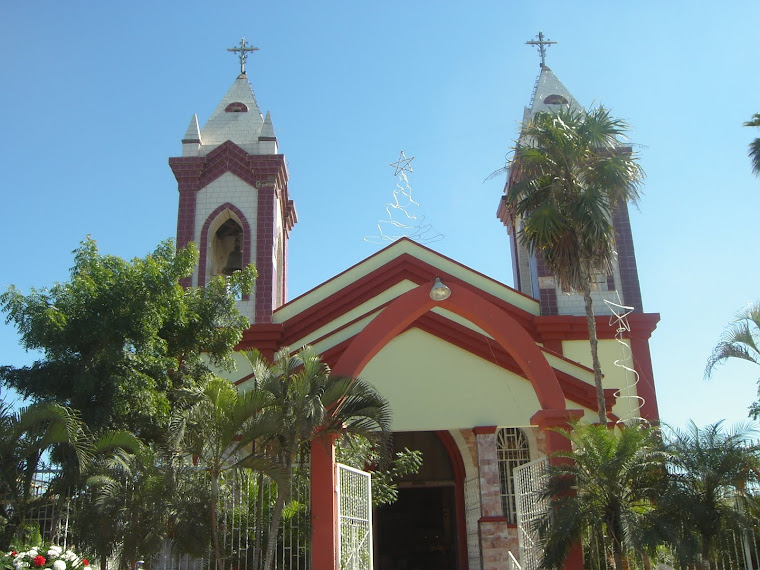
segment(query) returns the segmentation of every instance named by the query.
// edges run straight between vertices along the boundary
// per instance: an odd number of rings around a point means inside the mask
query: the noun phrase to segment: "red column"
[[[571,441],[551,428],[558,428],[569,429],[572,421],[580,419],[583,415],[583,410],[553,410],[541,410],[531,417],[531,423],[536,425],[545,432],[546,450],[547,455],[560,451],[571,452]],[[579,543],[571,548],[563,566],[563,570],[584,570],[583,560],[582,545]],[[557,461],[550,458],[550,462]]]
[[[312,532],[311,553],[313,570],[335,570],[337,566],[337,527],[338,523],[337,502],[337,485],[335,455],[335,442],[337,438],[337,434],[328,434],[319,437],[312,441],[311,448],[311,508]]]

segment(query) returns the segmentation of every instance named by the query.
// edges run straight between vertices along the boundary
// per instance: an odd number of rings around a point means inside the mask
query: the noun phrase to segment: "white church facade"
[[[417,557],[435,560],[439,570],[493,570],[506,567],[509,552],[518,553],[518,534],[511,474],[515,467],[567,447],[566,440],[549,429],[579,418],[596,421],[597,406],[584,309],[578,298],[559,290],[544,264],[511,239],[516,289],[512,288],[409,239],[401,239],[293,300],[287,300],[287,273],[299,269],[288,265],[288,241],[298,217],[288,189],[288,172],[269,114],[262,114],[245,71],[239,75],[202,128],[194,115],[182,141],[182,156],[169,159],[179,190],[177,244],[197,243],[201,262],[187,285],[203,286],[210,277],[235,269],[228,260],[255,264],[259,274],[253,293],[240,301],[240,308],[252,322],[239,348],[256,348],[271,357],[279,347],[313,345],[336,373],[363,377],[391,402],[396,446],[422,449],[424,461],[421,473],[401,483],[398,503],[376,512],[374,563],[377,570],[410,568]],[[643,312],[627,211],[621,209],[614,220],[618,233],[618,258],[613,272],[594,295],[597,308],[605,298],[633,307],[623,332],[605,315],[597,318],[609,421],[639,417],[656,421],[658,414],[648,341],[660,316]],[[543,64],[531,104],[525,111],[525,121],[536,111],[578,103],[547,66]],[[324,562],[314,563],[315,570],[329,564],[329,531]],[[430,294],[438,279],[445,288],[442,295]],[[497,218],[507,221],[502,201],[497,204]]]

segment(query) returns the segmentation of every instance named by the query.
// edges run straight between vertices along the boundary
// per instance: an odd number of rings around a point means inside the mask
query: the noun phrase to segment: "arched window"
[[[248,112],[248,107],[244,103],[240,102],[232,102],[225,108],[225,112],[229,113]]]
[[[513,473],[515,468],[530,461],[530,453],[527,439],[523,431],[518,428],[500,428],[496,434],[496,442],[500,482],[501,497],[503,512],[509,523],[516,524],[516,500]]]
[[[211,275],[217,275],[224,274],[229,275],[232,271],[242,269],[242,253],[241,249],[242,245],[243,231],[239,223],[231,217],[219,226],[214,234],[210,244],[211,271]]]
[[[568,100],[564,96],[557,94],[551,94],[544,99],[544,104],[563,104],[568,105]]]

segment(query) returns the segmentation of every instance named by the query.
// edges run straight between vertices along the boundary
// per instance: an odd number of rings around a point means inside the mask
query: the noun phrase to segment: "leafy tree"
[[[192,390],[186,391],[184,397],[188,405],[179,407],[172,420],[169,439],[179,448],[190,454],[210,480],[211,488],[208,504],[209,524],[215,560],[218,570],[224,570],[223,557],[218,536],[218,509],[220,497],[220,485],[225,473],[239,468],[244,465],[266,473],[283,484],[286,480],[276,464],[264,455],[254,456],[256,448],[252,446],[253,442],[263,437],[270,437],[276,427],[271,414],[264,413],[264,409],[272,403],[272,396],[268,392],[257,390],[239,393],[233,384],[223,378],[213,377]]]
[[[747,426],[738,426],[725,431],[720,421],[700,429],[692,421],[686,430],[671,429],[666,440],[669,453],[669,486],[660,503],[661,516],[671,522],[672,541],[682,563],[693,563],[699,561],[704,568],[714,568],[719,551],[717,538],[727,530],[740,532],[751,527],[752,521],[748,516],[747,501],[751,500],[760,475],[760,447],[750,444],[748,437],[752,433]]]
[[[573,443],[573,452],[555,454],[558,462],[551,465],[543,494],[550,502],[550,507],[538,528],[545,546],[541,565],[545,568],[561,568],[571,546],[588,536],[602,544],[604,537],[611,542],[616,570],[625,569],[629,553],[641,554],[650,550],[655,542],[655,502],[664,489],[665,457],[658,430],[641,425],[634,425],[617,429],[608,429],[606,425],[576,424],[571,431],[558,430]]]
[[[70,281],[44,289],[33,289],[26,296],[13,286],[0,296],[0,309],[7,314],[6,322],[17,326],[24,349],[41,351],[42,355],[33,365],[18,368],[10,366],[0,366],[0,380],[34,401],[54,401],[79,409],[88,425],[96,432],[105,429],[128,429],[147,440],[157,440],[169,421],[171,390],[185,386],[208,372],[202,353],[215,365],[229,368],[233,350],[248,322],[236,311],[234,297],[251,289],[255,271],[252,266],[227,279],[215,278],[204,288],[182,288],[179,280],[190,275],[197,261],[197,253],[192,245],[177,252],[172,241],[163,242],[152,254],[128,261],[112,255],[100,255],[94,240],[87,237],[75,252]]]
[[[46,500],[35,486],[35,478],[42,465],[42,455],[64,445],[70,449],[78,467],[86,466],[91,459],[89,435],[75,410],[53,403],[37,403],[15,413],[6,402],[0,402],[0,498],[0,517],[4,523],[0,536],[0,550],[7,550],[13,540],[22,545],[26,540],[27,522],[31,507],[37,502]]]
[[[760,138],[755,138],[749,145],[749,156],[752,162],[752,170],[755,175],[760,176]],[[750,127],[760,127],[760,113],[756,113],[750,121],[744,122],[743,126]]]
[[[562,287],[582,293],[585,304],[592,359],[598,398],[599,422],[606,423],[606,409],[602,384],[602,374],[598,356],[598,345],[591,293],[595,274],[609,274],[614,256],[615,229],[611,223],[616,206],[637,200],[643,174],[635,154],[620,145],[629,126],[623,121],[612,117],[607,109],[599,107],[585,111],[566,109],[556,112],[539,112],[522,128],[522,141],[516,145],[515,166],[519,171],[517,182],[510,187],[505,198],[512,215],[512,225],[521,241],[531,251],[543,256]]]
[[[370,469],[372,473],[371,485],[373,506],[377,507],[382,505],[391,504],[398,500],[398,492],[397,481],[406,475],[418,473],[423,461],[422,453],[417,450],[411,451],[406,448],[395,453],[394,457],[388,460],[383,452],[382,446],[366,437],[354,434],[345,434],[338,442],[336,449],[336,460],[358,469]]]
[[[733,321],[728,325],[708,360],[705,372],[705,377],[710,379],[716,366],[725,362],[730,359],[736,359],[745,360],[760,365],[760,303],[755,303],[739,313]],[[760,416],[760,399],[750,407],[750,416],[756,419]]]
[[[100,462],[87,480],[87,492],[83,495],[75,515],[74,525],[77,529],[78,542],[100,558],[101,567],[107,567],[108,559],[115,556],[119,568],[126,569],[143,556],[150,557],[159,552],[166,530],[164,500],[165,490],[157,457],[148,447],[141,447],[135,454],[120,451]]]
[[[109,453],[105,445],[101,444],[101,453],[90,470],[84,493],[80,495],[72,524],[78,545],[94,553],[100,558],[101,568],[105,568],[109,559],[116,559],[119,569],[133,568],[138,559],[150,559],[159,553],[166,540],[170,541],[174,551],[198,557],[206,556],[210,542],[209,528],[203,514],[208,505],[209,486],[205,477],[196,468],[164,449],[155,449],[133,439],[126,445],[120,442]]]
[[[288,498],[293,474],[293,467],[301,453],[307,450],[307,444],[321,434],[350,432],[365,435],[378,432],[387,433],[390,427],[390,409],[386,400],[369,384],[360,379],[332,375],[330,369],[312,347],[305,347],[292,355],[286,346],[277,352],[271,365],[258,353],[247,353],[253,368],[254,388],[269,393],[272,398],[266,409],[267,416],[277,427],[267,442],[267,453],[277,464],[288,480],[278,485],[277,497],[273,511],[264,562],[264,570],[271,570],[280,521],[285,503]]]

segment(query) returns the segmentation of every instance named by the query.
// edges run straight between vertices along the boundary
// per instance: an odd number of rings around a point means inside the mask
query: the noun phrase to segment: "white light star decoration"
[[[431,224],[426,223],[424,215],[418,215],[416,211],[421,205],[414,200],[411,186],[407,174],[414,172],[411,163],[415,157],[407,157],[402,149],[398,160],[389,165],[394,168],[394,175],[396,179],[396,188],[393,192],[392,200],[385,205],[387,217],[377,221],[378,235],[364,237],[364,241],[371,243],[381,244],[395,241],[404,237],[426,244],[442,240],[444,236],[435,230]]]
[[[642,417],[640,411],[645,402],[644,398],[632,393],[639,381],[639,374],[633,367],[631,348],[624,340],[626,335],[631,329],[627,316],[633,312],[633,307],[623,305],[618,292],[618,303],[604,298],[604,301],[611,313],[610,320],[610,325],[614,326],[616,331],[615,338],[621,348],[621,357],[615,361],[614,365],[624,370],[624,375],[628,378],[633,378],[633,382],[629,386],[625,394],[618,390],[614,393],[616,401],[624,404],[628,409],[630,420],[648,424],[647,420]]]

